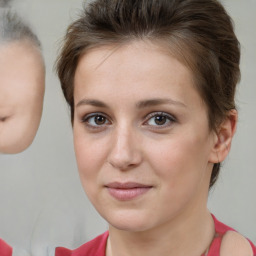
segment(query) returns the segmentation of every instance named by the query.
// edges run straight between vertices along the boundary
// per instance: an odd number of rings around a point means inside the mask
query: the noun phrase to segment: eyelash
[[[152,125],[150,126],[154,129],[163,129],[169,127],[174,123],[176,122],[176,118],[173,116],[167,113],[163,112],[154,112],[150,113],[150,114],[146,116],[146,120],[148,120],[142,124],[144,125],[145,123],[146,125],[149,124],[149,121],[154,118],[158,117],[162,117],[166,118],[167,123],[166,125],[166,121],[163,125]]]
[[[96,117],[102,117],[106,120],[110,120],[109,119],[109,117],[102,113],[98,112],[99,113],[92,113],[84,116],[81,121],[88,127],[91,129],[101,129],[107,125],[108,125],[109,122],[111,124],[111,121],[108,121],[108,123],[107,124],[105,123],[101,125],[93,125],[89,123],[90,119],[92,119]],[[94,121],[95,123],[95,118]]]
[[[151,129],[163,129],[169,127],[174,123],[176,122],[176,118],[173,116],[167,113],[163,112],[152,112],[145,117],[146,121],[141,125],[146,126],[148,126],[147,125],[151,127]],[[82,118],[81,122],[85,124],[88,128],[93,129],[100,129],[104,128],[112,123],[111,119],[106,115],[100,112],[96,113],[93,113],[86,115]],[[157,117],[164,117],[166,122],[162,125],[149,125],[149,121],[154,118],[156,118]],[[103,124],[101,125],[94,124],[90,124],[89,122],[92,118],[95,124],[95,117],[103,117],[105,120]],[[94,117],[94,121],[93,119]],[[167,121],[167,125],[166,123]]]

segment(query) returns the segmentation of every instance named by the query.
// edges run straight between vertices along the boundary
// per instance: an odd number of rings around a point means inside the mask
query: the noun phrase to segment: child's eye
[[[161,128],[170,126],[172,123],[176,121],[174,117],[169,114],[162,112],[152,112],[154,113],[151,113],[146,117],[147,121],[143,124],[145,125],[154,126],[156,128]]]
[[[82,121],[82,122],[86,123],[87,126],[96,127],[94,128],[99,127],[100,127],[110,124],[110,122],[107,117],[102,114],[98,113],[95,113],[88,115],[83,118]]]

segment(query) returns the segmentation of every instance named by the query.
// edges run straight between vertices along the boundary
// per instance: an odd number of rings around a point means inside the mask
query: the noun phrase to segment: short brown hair
[[[71,109],[71,121],[73,122],[74,115],[73,82],[79,59],[86,51],[93,48],[111,44],[124,44],[136,40],[147,40],[158,43],[162,43],[171,49],[172,54],[193,71],[196,87],[208,109],[209,127],[216,130],[218,126],[225,118],[230,110],[235,108],[234,98],[236,85],[240,78],[239,64],[240,60],[240,47],[233,28],[232,20],[223,7],[217,0],[96,0],[84,8],[80,18],[70,25],[65,36],[64,43],[56,63],[56,67],[64,95]],[[215,183],[219,173],[220,163],[215,163],[212,172],[210,187]]]

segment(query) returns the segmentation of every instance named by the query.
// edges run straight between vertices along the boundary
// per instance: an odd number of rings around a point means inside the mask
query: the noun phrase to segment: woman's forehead
[[[141,101],[148,99],[164,98],[165,95],[173,95],[175,101],[186,101],[182,104],[195,98],[201,102],[198,92],[195,89],[193,83],[193,76],[190,70],[170,54],[166,54],[162,49],[154,45],[153,46],[145,44],[141,43],[131,44],[116,48],[107,47],[95,49],[83,55],[79,62],[74,81],[74,93],[76,104],[82,99],[83,95],[89,95],[94,98],[111,98],[113,95],[126,98],[130,95],[134,99]]]

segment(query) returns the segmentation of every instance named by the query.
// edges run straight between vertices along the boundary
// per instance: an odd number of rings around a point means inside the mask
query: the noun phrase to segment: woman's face
[[[75,108],[74,119],[74,143],[79,172],[82,184],[90,200],[101,215],[113,226],[119,229],[134,231],[144,231],[168,224],[178,218],[206,208],[207,197],[216,137],[214,133],[209,131],[207,110],[194,86],[191,72],[182,64],[161,48],[145,42],[134,42],[128,45],[117,48],[103,47],[89,51],[80,60],[75,75],[74,84],[75,88],[74,95]]]
[[[32,142],[34,138],[40,122],[42,112],[44,91],[44,79],[45,73],[42,58],[38,50],[30,43],[25,41],[15,42],[0,46],[0,153],[18,153],[26,149]]]

